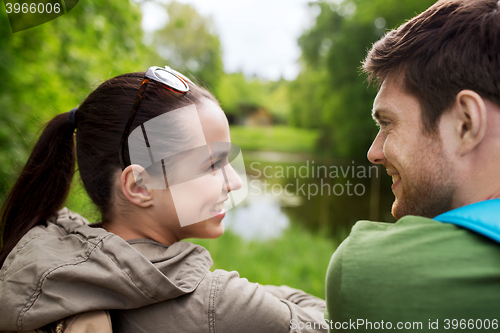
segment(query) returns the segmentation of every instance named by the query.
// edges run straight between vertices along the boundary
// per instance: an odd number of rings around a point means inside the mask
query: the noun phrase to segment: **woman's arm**
[[[293,332],[327,332],[324,320],[325,301],[299,290],[284,286],[279,287],[273,286],[263,286],[249,282],[245,278],[240,278],[237,272],[230,272],[215,270],[213,279],[214,283],[210,296],[212,306],[208,311],[213,313],[213,332],[260,332],[264,333]]]
[[[262,285],[263,288],[269,293],[282,300],[286,300],[291,302],[301,307],[309,307],[314,308],[319,311],[324,311],[326,306],[324,300],[298,289],[292,288],[288,286],[284,285],[280,286],[268,285]]]
[[[138,309],[113,312],[113,328],[122,333],[134,333],[139,332],[146,333],[169,332],[198,333],[202,332],[215,333],[282,333],[327,332],[323,316],[325,305],[324,301],[298,290],[287,287],[272,287],[251,283],[247,279],[241,278],[237,272],[227,272],[220,269],[213,272],[209,272],[194,291],[188,294]]]

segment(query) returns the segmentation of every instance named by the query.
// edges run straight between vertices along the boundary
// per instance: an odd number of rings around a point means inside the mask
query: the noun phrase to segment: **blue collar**
[[[491,200],[483,201],[458,208],[437,216],[433,219],[445,223],[450,223],[473,231],[500,243],[500,199],[493,199]]]

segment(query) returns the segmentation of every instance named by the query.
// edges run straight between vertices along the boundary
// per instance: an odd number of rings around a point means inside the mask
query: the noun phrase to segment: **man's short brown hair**
[[[456,96],[460,91],[466,89],[472,90],[500,106],[500,0],[441,0],[419,15],[402,25],[398,29],[390,31],[380,40],[374,44],[363,64],[363,68],[369,75],[369,80],[377,79],[381,84],[388,74],[404,73],[403,85],[407,92],[418,98],[422,108],[422,119],[426,133],[436,133],[438,121],[443,113],[452,106]]]

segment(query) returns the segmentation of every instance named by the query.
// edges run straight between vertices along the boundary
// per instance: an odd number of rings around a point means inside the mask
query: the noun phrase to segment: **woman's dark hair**
[[[69,113],[60,114],[48,122],[20,175],[3,204],[1,212],[2,247],[0,253],[0,268],[7,256],[24,235],[34,226],[42,224],[62,207],[68,195],[75,170],[75,157],[77,157],[80,175],[84,186],[88,194],[100,211],[103,223],[110,220],[112,212],[115,175],[121,168],[119,158],[119,145],[127,121],[145,73],[132,73],[118,76],[103,83],[88,96],[75,113],[77,122],[76,141],[76,149],[74,139],[74,126],[70,120]],[[148,85],[131,130],[143,123],[166,112],[194,104],[198,105],[207,99],[217,102],[213,96],[204,89],[190,83],[190,91],[185,94],[175,93],[152,80]]]

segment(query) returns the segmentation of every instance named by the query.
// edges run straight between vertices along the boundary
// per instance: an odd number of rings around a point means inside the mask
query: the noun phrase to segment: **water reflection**
[[[225,226],[243,238],[249,240],[253,239],[266,240],[279,237],[285,229],[289,227],[290,223],[289,217],[281,211],[281,206],[273,197],[257,196],[250,196],[246,198],[247,204],[242,204],[229,211],[224,220]]]

